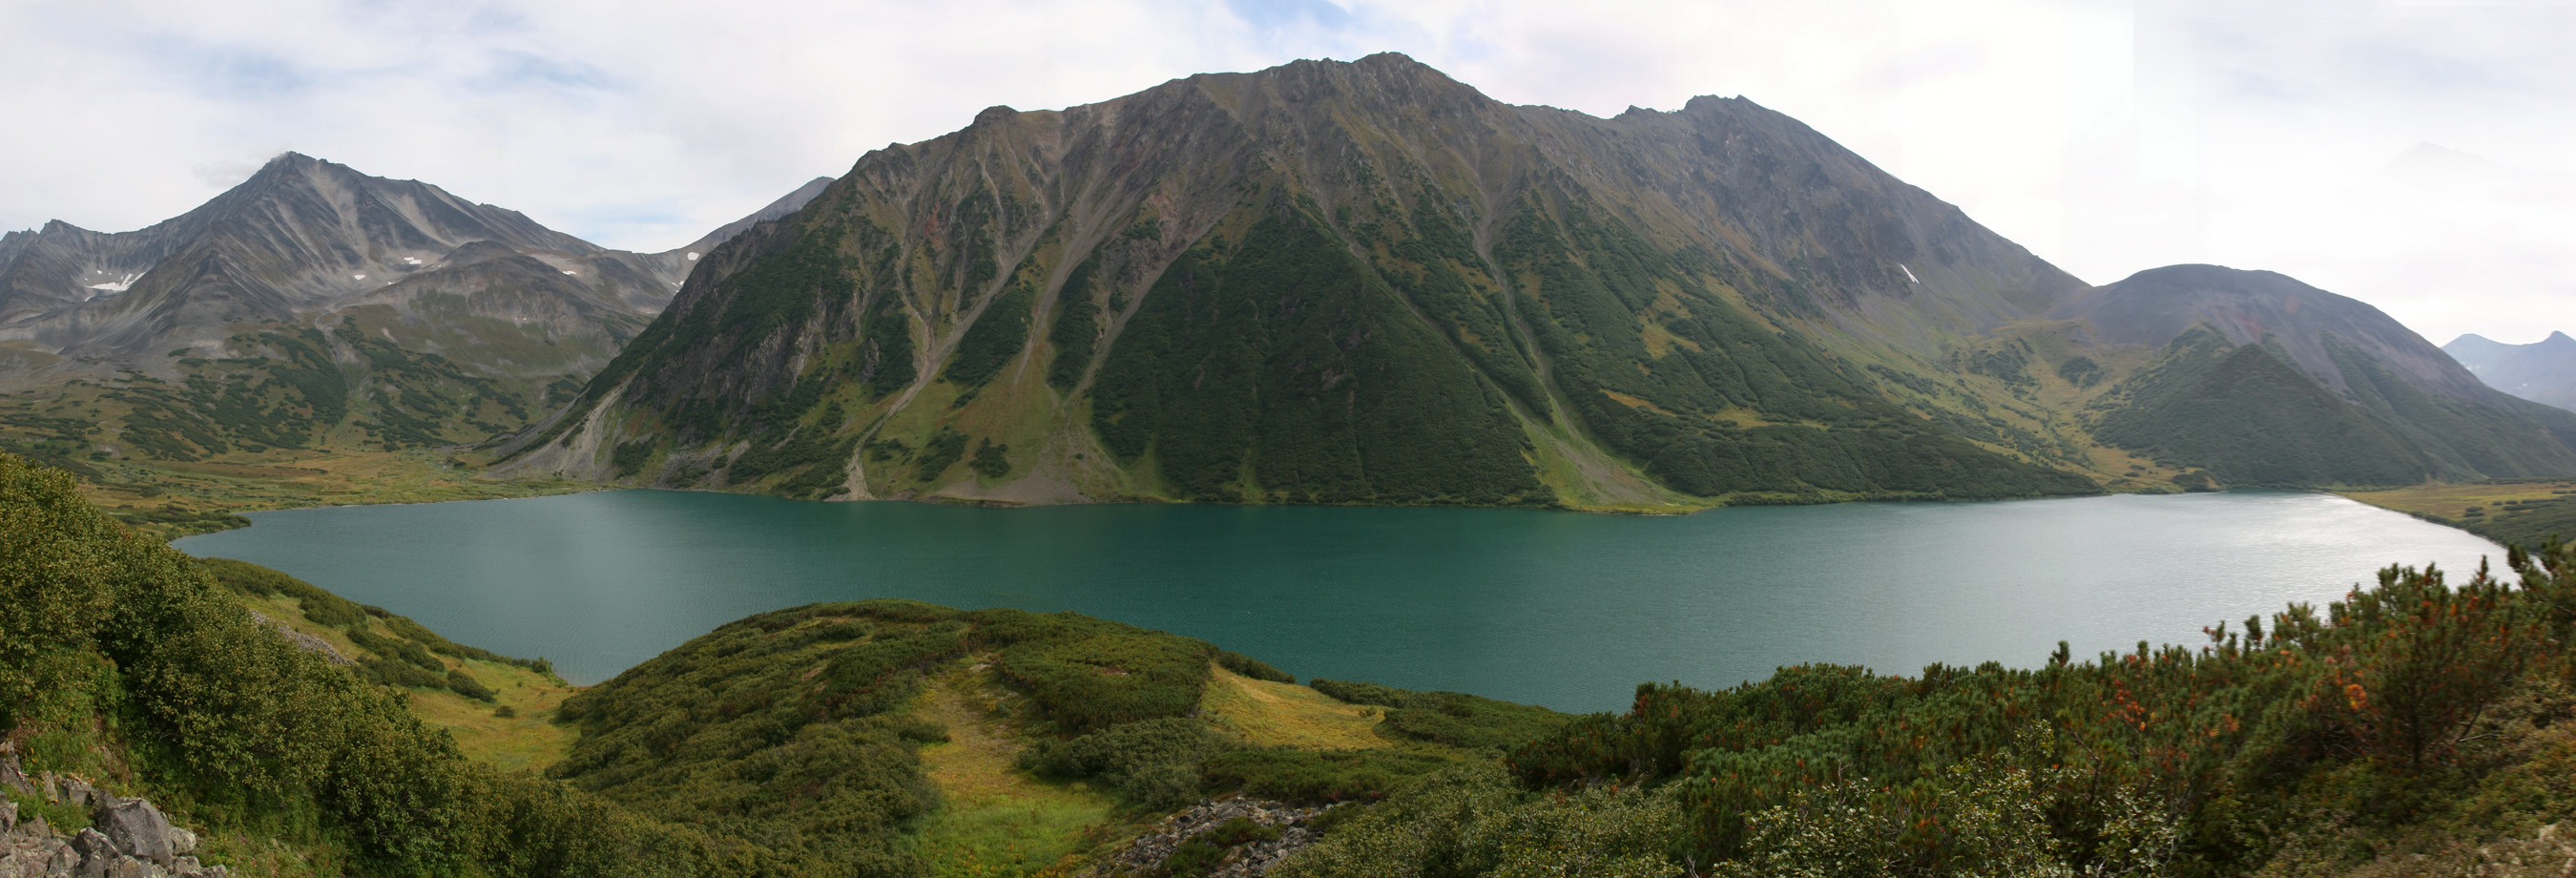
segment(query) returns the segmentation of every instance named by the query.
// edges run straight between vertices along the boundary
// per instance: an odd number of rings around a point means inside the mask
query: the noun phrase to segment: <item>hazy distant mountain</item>
[[[2446,354],[2374,307],[2273,273],[2184,264],[2149,270],[2078,297],[2057,308],[2053,316],[2083,321],[2105,344],[2158,349],[2151,365],[2109,393],[2095,433],[2107,444],[2140,450],[2173,463],[2205,468],[2225,484],[2370,485],[2576,473],[2576,415],[2514,398],[2489,388]]]
[[[651,255],[609,250],[544,227],[514,211],[465,201],[429,184],[371,177],[341,165],[288,152],[198,209],[138,231],[100,234],[58,222],[0,237],[0,390],[34,394],[60,409],[106,407],[94,420],[122,441],[108,445],[152,455],[185,457],[239,447],[297,446],[320,441],[349,421],[353,440],[399,445],[480,439],[540,415],[605,362],[672,298],[694,264],[685,248]],[[762,212],[780,214],[810,198],[811,184]],[[738,231],[759,216],[725,227]]]
[[[1291,502],[1628,504],[1688,496],[2011,496],[2096,489],[2048,461],[2077,457],[1999,382],[1979,385],[2004,405],[1957,399],[1946,364],[1955,342],[2048,309],[2084,285],[1793,120],[1740,99],[1696,98],[1677,113],[1632,110],[1613,119],[1500,103],[1401,55],[1346,63],[1302,61],[1256,73],[1199,75],[1108,102],[1052,112],[989,108],[957,134],[871,153],[801,213],[716,249],[679,297],[522,456],[518,467],[813,495],[990,497],[1042,501],[1142,497]],[[1891,401],[1880,371],[1929,387],[1941,420]]]
[[[2518,345],[2496,342],[2475,334],[2465,334],[2441,348],[2488,385],[2509,394],[2563,409],[2576,410],[2576,340],[2563,332],[2554,332],[2541,342]]]

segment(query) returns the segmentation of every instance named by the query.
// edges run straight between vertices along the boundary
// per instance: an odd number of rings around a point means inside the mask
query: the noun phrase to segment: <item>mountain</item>
[[[2475,334],[2464,334],[2441,349],[2488,385],[2515,396],[2563,409],[2576,410],[2576,340],[2563,332],[2552,332],[2549,337],[2538,343],[2515,345],[2496,342]]]
[[[2153,349],[2150,365],[2112,389],[2094,430],[2099,440],[2200,469],[2227,485],[2382,485],[2576,473],[2576,415],[2496,392],[2436,347],[2375,308],[2275,273],[2199,265],[2153,268],[2071,299],[2054,310],[2052,316],[2081,322],[2105,346]]]
[[[1966,343],[2081,294],[2086,285],[1790,118],[1741,99],[1696,98],[1676,113],[1633,109],[1614,118],[1501,103],[1399,54],[1346,63],[1302,61],[1254,73],[1198,75],[1106,102],[1056,111],[983,110],[964,131],[868,153],[801,212],[714,249],[668,309],[592,381],[577,402],[519,440],[502,472],[559,472],[653,484],[747,488],[799,496],[935,496],[1022,503],[1157,498],[1251,502],[1660,506],[1711,498],[1994,497],[2098,491],[2067,422],[2019,401],[2006,381],[1956,373]]]
[[[99,233],[58,222],[0,237],[0,363],[0,390],[39,400],[8,420],[49,430],[75,445],[97,444],[115,454],[184,460],[241,449],[347,444],[399,447],[474,441],[518,427],[562,401],[667,304],[695,263],[689,248],[651,254],[609,250],[545,227],[512,210],[469,202],[426,183],[371,177],[340,165],[289,152],[198,209],[132,233]],[[816,187],[810,184],[726,231],[796,209]],[[721,231],[690,245],[702,251],[733,232]]]

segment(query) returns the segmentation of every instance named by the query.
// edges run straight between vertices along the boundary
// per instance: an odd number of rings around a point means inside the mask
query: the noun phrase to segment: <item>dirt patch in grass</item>
[[[1343,703],[1308,687],[1253,679],[1218,667],[1201,700],[1202,713],[1254,745],[1325,749],[1358,749],[1389,746],[1390,742],[1373,731],[1383,718],[1381,709]]]

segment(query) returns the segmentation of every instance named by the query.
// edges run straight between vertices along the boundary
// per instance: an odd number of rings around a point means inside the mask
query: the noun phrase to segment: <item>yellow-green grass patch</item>
[[[1073,873],[1086,854],[1120,833],[1113,799],[1084,785],[1047,783],[1012,766],[1023,745],[1011,721],[996,708],[1004,696],[981,663],[956,669],[938,678],[923,698],[919,714],[944,726],[949,741],[923,747],[920,752],[926,773],[942,794],[941,807],[926,819],[914,839],[936,878],[1002,878]]]
[[[495,694],[495,703],[485,703],[446,690],[410,689],[411,711],[425,722],[448,729],[461,750],[469,757],[504,770],[543,769],[567,756],[577,733],[553,722],[560,705],[577,689],[525,668],[493,662],[447,660],[446,664],[463,670]],[[506,718],[497,714],[505,706],[515,714]]]
[[[1384,717],[1379,709],[1343,703],[1309,687],[1248,678],[1219,667],[1204,691],[1201,704],[1203,714],[1214,719],[1217,724],[1254,745],[1328,749],[1356,749],[1389,746],[1391,742],[1373,732]]]
[[[2469,507],[2484,507],[2493,515],[2497,505],[2511,500],[2543,500],[2562,495],[2555,492],[2576,490],[2576,479],[2494,483],[2430,484],[2387,490],[2337,492],[2348,498],[2395,511],[2447,520],[2462,519]]]

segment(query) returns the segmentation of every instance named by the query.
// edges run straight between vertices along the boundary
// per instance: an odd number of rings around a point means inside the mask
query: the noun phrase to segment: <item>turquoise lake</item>
[[[2201,627],[2279,610],[2289,601],[2330,602],[2390,563],[2436,563],[2463,573],[2502,549],[2477,537],[2322,493],[2252,492],[1936,504],[1871,504],[1725,509],[1678,517],[1626,517],[1548,511],[1138,505],[987,509],[900,503],[819,503],[727,494],[628,490],[525,499],[253,512],[254,527],[178,540],[189,554],[250,560],[415,619],[455,640],[514,655],[547,657],[573,682],[595,683],[742,615],[813,602],[899,596],[953,606],[1070,610],[1207,639],[1299,674],[1473,693],[1567,710],[1623,710],[1641,680],[1727,687],[1788,664],[1830,661],[1909,675],[1930,663],[2037,665],[2064,639],[2083,657],[2145,641],[2199,643]]]

